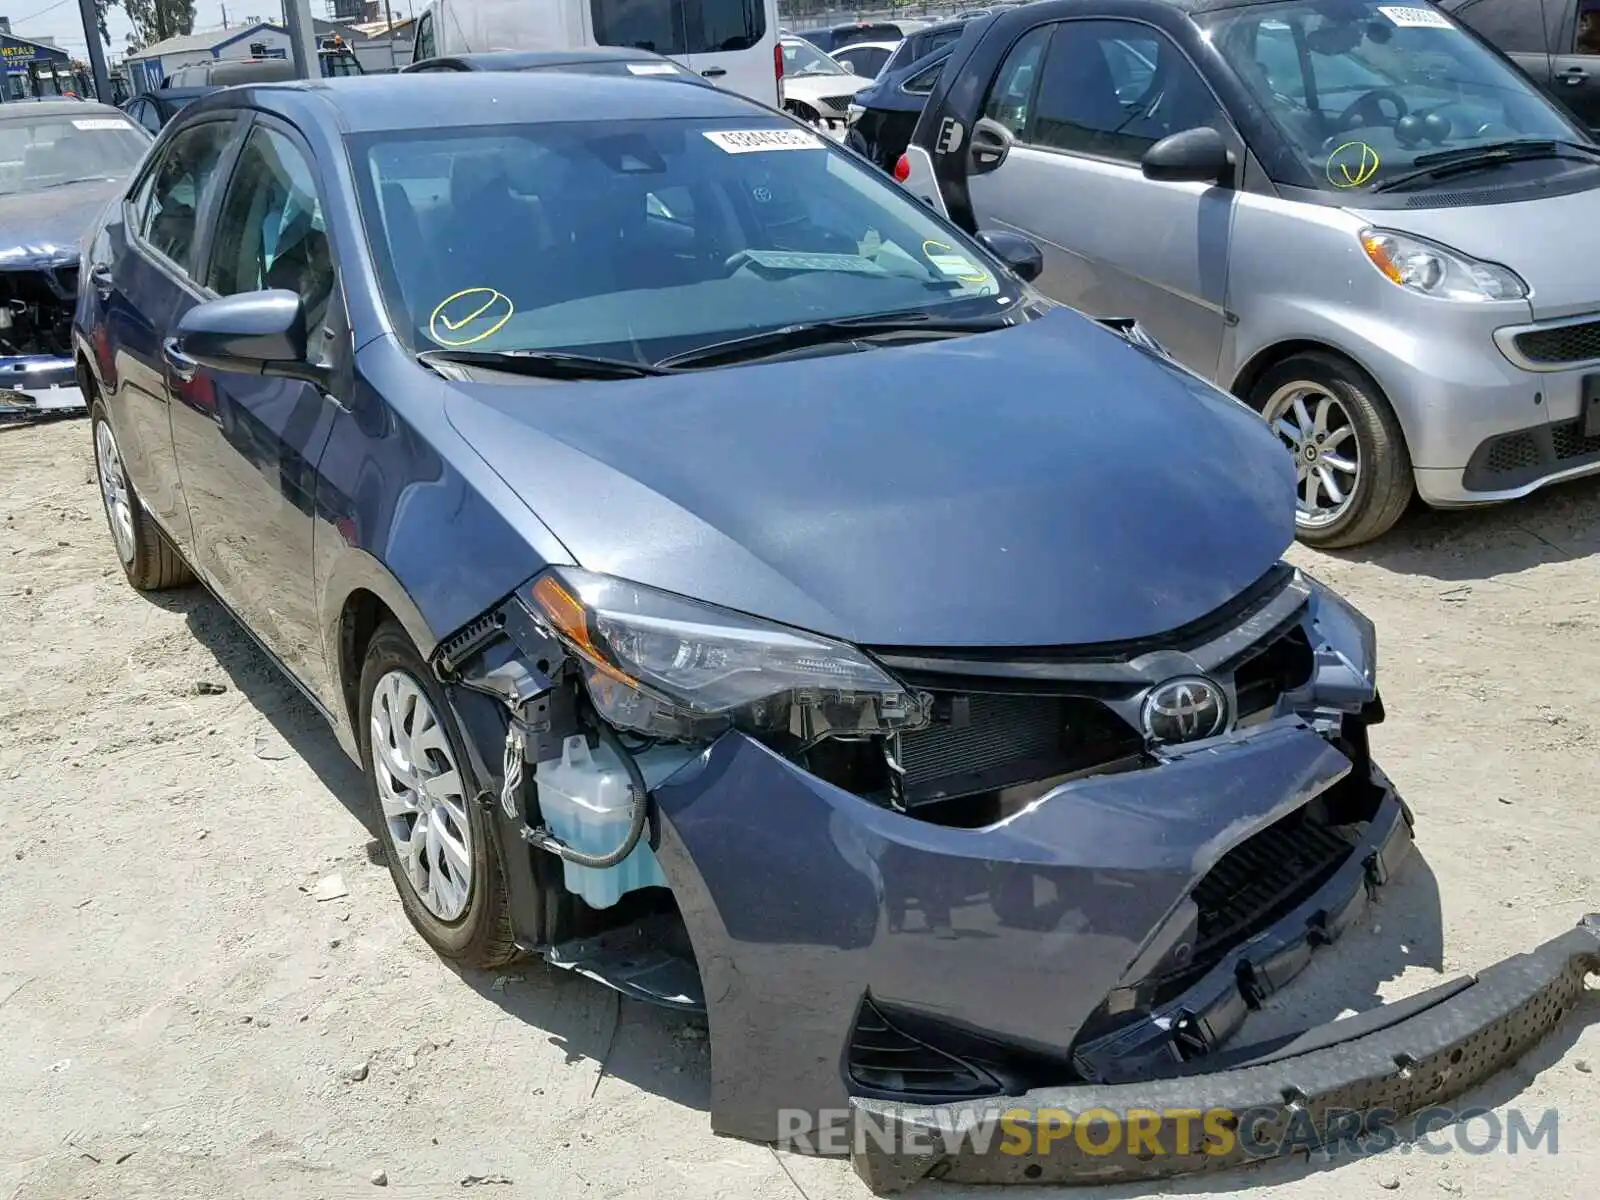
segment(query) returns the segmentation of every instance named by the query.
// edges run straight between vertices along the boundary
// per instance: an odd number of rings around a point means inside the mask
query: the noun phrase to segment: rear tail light
[[[911,173],[911,165],[907,155],[903,154],[898,158],[893,171],[893,176],[898,183],[905,183]]]
[[[774,44],[774,67],[776,80],[781,83],[784,76],[784,65],[783,50],[781,44]]]

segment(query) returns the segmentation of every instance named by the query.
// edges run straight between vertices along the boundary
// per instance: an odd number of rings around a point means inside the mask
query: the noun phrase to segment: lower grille
[[[1515,343],[1518,351],[1531,362],[1546,364],[1556,364],[1600,359],[1600,319],[1586,322],[1529,331],[1516,336]]]
[[[1198,939],[1189,973],[1201,972],[1244,939],[1272,923],[1323,885],[1351,854],[1351,842],[1301,808],[1227,852],[1196,886],[1192,895],[1198,907]]]
[[[1521,430],[1489,439],[1474,452],[1464,473],[1463,484],[1469,491],[1488,491],[1516,487],[1558,470],[1584,465],[1586,460],[1600,461],[1600,437],[1585,437],[1581,419]]]
[[[856,1087],[897,1096],[940,1097],[955,1098],[993,1094],[1000,1090],[998,1083],[986,1072],[928,1044],[899,1029],[868,1000],[864,1000],[848,1047],[848,1072]]]

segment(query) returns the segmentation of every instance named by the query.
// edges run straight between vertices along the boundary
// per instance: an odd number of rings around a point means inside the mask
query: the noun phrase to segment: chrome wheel
[[[1361,458],[1353,422],[1343,403],[1324,386],[1308,381],[1296,381],[1279,388],[1270,396],[1263,414],[1274,431],[1294,455],[1297,473],[1297,524],[1303,528],[1323,528],[1341,519],[1352,506],[1360,478]]]
[[[132,500],[123,466],[113,433],[107,420],[97,421],[94,438],[99,478],[105,511],[120,560],[126,565],[133,561],[136,549]]]
[[[372,695],[370,733],[373,769],[386,827],[408,883],[431,914],[446,922],[458,920],[467,909],[472,879],[472,836],[462,778],[440,719],[420,685],[406,671],[391,670],[379,679]]]

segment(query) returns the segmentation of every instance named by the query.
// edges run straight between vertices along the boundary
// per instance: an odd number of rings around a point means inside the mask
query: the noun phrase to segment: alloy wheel
[[[427,910],[442,921],[457,921],[467,909],[472,881],[472,835],[462,777],[440,718],[419,683],[404,670],[391,670],[379,679],[372,695],[370,733],[373,769],[385,825],[408,883]]]
[[[1360,479],[1361,457],[1353,420],[1343,403],[1324,386],[1310,381],[1295,381],[1276,390],[1269,399],[1263,413],[1270,426],[1295,457],[1297,476],[1297,524],[1303,528],[1320,529],[1339,521],[1352,507]]]
[[[99,478],[106,515],[120,560],[125,564],[132,563],[136,550],[132,498],[114,435],[108,422],[102,419],[96,423],[94,438]]]

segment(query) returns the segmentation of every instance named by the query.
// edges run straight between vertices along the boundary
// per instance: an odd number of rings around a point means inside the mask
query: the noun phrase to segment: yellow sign
[[[1378,152],[1369,144],[1359,141],[1351,141],[1336,147],[1329,157],[1326,172],[1328,180],[1335,188],[1356,188],[1370,182],[1377,173],[1381,162]]]
[[[437,305],[430,316],[428,333],[431,339],[443,346],[455,348],[470,346],[494,335],[510,320],[515,310],[509,298],[491,287],[475,287],[461,290],[447,297]]]
[[[929,261],[940,273],[964,283],[981,284],[989,282],[989,274],[965,256],[957,252],[954,247],[942,242],[929,239],[922,243],[922,252]]]

